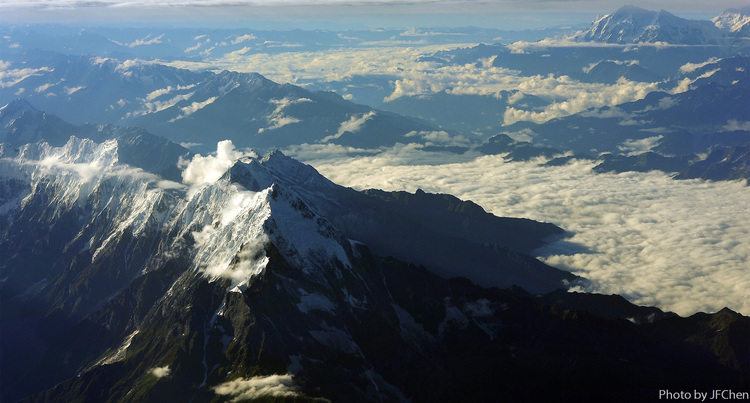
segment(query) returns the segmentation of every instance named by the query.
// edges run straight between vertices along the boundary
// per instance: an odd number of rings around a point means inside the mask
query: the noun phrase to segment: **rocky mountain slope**
[[[291,84],[277,84],[256,73],[218,72],[195,72],[140,60],[123,60],[86,56],[58,56],[49,61],[39,61],[34,73],[2,86],[0,102],[7,103],[20,95],[39,108],[62,117],[75,124],[112,124],[137,126],[203,153],[210,152],[218,140],[231,139],[238,148],[252,147],[257,150],[270,150],[298,144],[334,144],[358,148],[374,148],[393,145],[398,142],[426,144],[425,135],[434,131],[436,127],[424,121],[352,103],[331,92],[313,92]],[[439,146],[471,143],[470,137],[448,134],[444,144],[431,144]]]

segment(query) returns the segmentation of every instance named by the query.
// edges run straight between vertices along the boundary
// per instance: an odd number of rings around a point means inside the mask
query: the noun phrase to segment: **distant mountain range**
[[[720,43],[723,35],[734,35],[737,31],[733,31],[724,21],[735,20],[726,13],[722,17],[718,17],[716,25],[710,21],[691,20],[683,19],[663,10],[651,11],[632,6],[624,6],[615,12],[596,19],[592,24],[590,28],[573,36],[573,40],[623,44],[656,43],[694,45],[715,45]]]
[[[0,91],[0,101],[7,102],[20,95],[41,109],[62,116],[73,123],[122,124],[137,126],[201,152],[210,152],[218,140],[231,139],[238,148],[251,147],[259,151],[280,148],[295,144],[331,144],[359,148],[374,148],[403,143],[429,143],[434,146],[468,145],[471,137],[446,134],[442,143],[424,139],[437,128],[426,122],[346,101],[337,94],[328,92],[312,92],[290,84],[277,84],[259,75],[224,71],[220,73],[199,73],[152,63],[83,56],[59,57],[55,65],[39,67],[38,73],[27,76]]]

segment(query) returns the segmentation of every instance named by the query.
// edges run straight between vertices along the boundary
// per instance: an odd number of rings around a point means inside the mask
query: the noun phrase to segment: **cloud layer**
[[[555,223],[574,234],[571,238],[552,243],[537,252],[547,263],[573,272],[591,281],[580,289],[593,292],[620,294],[638,304],[653,305],[685,315],[700,311],[717,311],[725,306],[750,315],[750,276],[747,265],[750,260],[750,245],[746,241],[750,232],[750,188],[739,182],[676,181],[661,173],[593,174],[590,163],[578,162],[564,167],[542,167],[533,162],[505,162],[501,156],[485,156],[474,159],[447,155],[430,157],[412,149],[410,153],[397,152],[335,161],[317,161],[312,164],[330,179],[345,186],[414,191],[418,188],[433,192],[451,193],[461,198],[475,201],[496,215],[522,217]],[[411,165],[409,153],[421,160]]]
[[[658,83],[649,83],[630,81],[623,78],[612,84],[581,82],[567,76],[544,75],[522,76],[520,72],[492,65],[492,58],[481,60],[481,63],[452,64],[439,64],[421,59],[440,50],[448,50],[472,44],[428,45],[415,42],[409,47],[392,44],[374,44],[368,47],[280,53],[230,52],[211,61],[195,62],[178,61],[167,63],[177,67],[223,69],[244,72],[258,72],[276,82],[288,82],[305,86],[313,82],[323,83],[352,81],[357,77],[392,77],[389,92],[381,101],[389,101],[408,96],[417,96],[445,91],[457,95],[487,95],[499,97],[502,91],[517,91],[545,99],[552,103],[540,111],[530,111],[509,107],[504,116],[506,125],[520,121],[545,122],[551,119],[566,116],[592,108],[616,105],[644,98],[650,92],[659,90]],[[518,101],[518,94],[512,101]]]
[[[214,388],[214,392],[218,395],[222,396],[233,397],[232,401],[240,401],[274,397],[298,397],[299,395],[291,375],[287,374],[281,375],[272,375],[265,377],[261,376],[248,378],[242,378],[223,383]]]

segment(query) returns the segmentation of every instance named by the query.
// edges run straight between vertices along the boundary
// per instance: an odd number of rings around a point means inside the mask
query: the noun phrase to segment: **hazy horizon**
[[[509,30],[540,29],[588,24],[597,16],[613,12],[627,4],[651,10],[663,9],[683,18],[694,19],[708,19],[729,8],[747,6],[744,2],[731,0],[718,2],[698,1],[687,4],[679,1],[656,2],[650,1],[535,1],[529,2],[513,1],[424,1],[420,0],[404,1],[363,0],[357,1],[331,0],[317,1],[295,0],[241,1],[216,1],[148,2],[125,0],[113,0],[86,2],[60,0],[36,1],[0,1],[0,24],[21,24],[54,23],[76,25],[140,26],[228,28],[283,29],[325,29],[329,30],[422,27],[476,27]]]

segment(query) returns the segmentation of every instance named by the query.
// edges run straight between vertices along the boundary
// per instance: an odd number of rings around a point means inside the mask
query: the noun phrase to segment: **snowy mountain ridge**
[[[738,9],[730,9],[726,10],[720,15],[711,19],[711,20],[717,28],[734,33],[738,33],[742,35],[747,35],[750,31],[750,6],[749,6]]]
[[[53,147],[46,143],[34,143],[21,146],[15,156],[2,155],[0,162],[5,179],[25,182],[28,190],[14,197],[0,208],[6,219],[38,205],[45,211],[38,219],[40,227],[60,216],[73,215],[78,224],[63,240],[72,260],[95,263],[99,260],[106,261],[110,249],[127,240],[125,254],[134,266],[133,275],[142,275],[161,265],[167,257],[177,255],[190,256],[192,269],[212,279],[230,278],[234,286],[243,287],[264,269],[263,248],[267,242],[274,242],[286,257],[312,273],[315,267],[323,267],[335,260],[341,268],[350,266],[351,244],[325,220],[313,213],[295,193],[274,183],[256,192],[249,191],[225,178],[188,193],[188,186],[164,180],[153,174],[118,162],[116,139],[98,144],[89,139],[71,138],[63,147]],[[157,253],[147,253],[138,258],[138,243]]]
[[[652,11],[633,6],[624,6],[613,13],[605,15],[594,20],[589,28],[574,35],[572,39],[582,42],[592,41],[596,42],[626,44],[631,43],[648,43],[655,44],[660,43],[671,44],[694,45],[716,44],[720,35],[719,29],[710,22],[706,21],[688,20],[678,17],[664,10]]]

